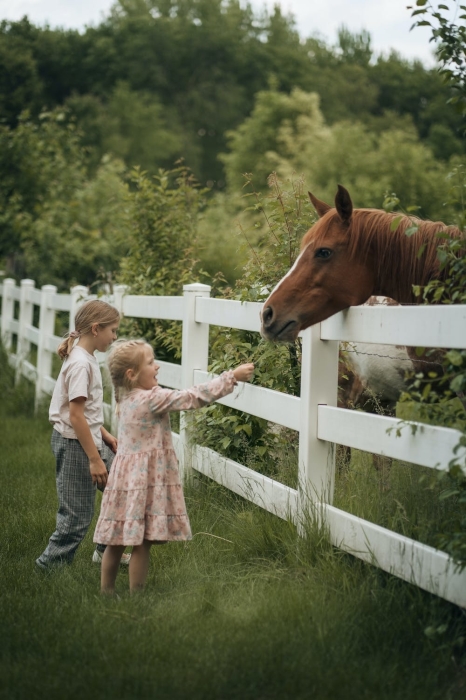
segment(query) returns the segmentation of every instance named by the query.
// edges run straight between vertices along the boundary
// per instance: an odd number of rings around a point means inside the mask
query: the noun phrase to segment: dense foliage
[[[278,279],[285,274],[294,262],[299,251],[301,238],[315,220],[315,214],[308,197],[302,178],[289,179],[286,183],[281,181],[273,173],[268,180],[268,191],[264,194],[257,192],[250,178],[245,183],[250,225],[240,231],[249,252],[249,258],[234,286],[223,290],[224,298],[256,302],[265,300]],[[277,456],[297,449],[297,435],[286,429],[269,424],[266,420],[215,404],[195,413],[196,439],[233,459],[273,476],[278,467]],[[211,370],[218,373],[244,362],[253,361],[256,366],[254,380],[261,386],[299,396],[301,348],[299,339],[294,345],[273,345],[261,339],[257,333],[214,327],[211,331]],[[292,485],[296,485],[296,473],[294,473]]]
[[[127,197],[130,223],[128,253],[122,261],[117,281],[127,285],[129,294],[167,296],[182,295],[183,284],[193,282],[195,262],[197,218],[203,203],[203,192],[198,188],[192,175],[186,167],[180,165],[170,171],[162,171],[151,179],[137,168],[133,171],[131,180],[133,187]],[[180,357],[181,345],[181,327],[179,323],[134,319],[122,329],[130,335],[142,337],[156,344],[159,359],[175,359]]]
[[[41,281],[42,250],[56,250],[58,259],[70,248],[69,262],[60,271],[51,265],[52,278],[62,287],[78,280],[87,283],[114,272],[126,249],[130,223],[124,197],[128,187],[127,172],[137,166],[152,176],[161,168],[170,170],[180,156],[202,185],[216,191],[199,224],[199,258],[210,275],[220,271],[232,282],[240,276],[246,257],[239,253],[233,220],[242,214],[238,195],[244,172],[255,172],[257,191],[266,191],[266,176],[275,169],[283,179],[305,174],[307,184],[323,198],[332,196],[338,180],[350,188],[357,204],[380,206],[386,191],[396,190],[405,206],[418,205],[425,216],[448,219],[443,181],[451,158],[458,160],[465,153],[461,114],[445,108],[446,101],[456,96],[452,85],[444,83],[438,71],[406,60],[394,52],[387,56],[374,56],[368,32],[352,33],[341,27],[336,45],[329,46],[317,36],[301,39],[292,18],[277,8],[259,13],[232,0],[120,0],[101,23],[80,32],[34,26],[27,20],[0,23],[0,250],[8,275],[33,277]],[[219,230],[225,243],[218,246]]]
[[[451,554],[461,569],[466,568],[466,470],[464,454],[466,446],[466,420],[465,416],[466,388],[466,349],[450,349],[444,354],[442,373],[431,372],[427,377],[420,373],[414,377],[412,389],[406,399],[416,401],[421,420],[455,428],[462,432],[452,460],[446,472],[438,472],[436,478],[445,487],[440,498],[455,499],[459,508],[458,518],[436,537],[439,547]],[[450,102],[454,104],[464,119],[466,115],[466,73],[465,32],[466,6],[454,1],[461,14],[456,18],[463,23],[457,24],[446,17],[445,12],[452,8],[440,3],[436,8],[427,0],[417,0],[412,16],[416,19],[414,26],[432,26],[432,41],[437,42],[442,74],[453,92]],[[439,235],[438,256],[443,279],[430,281],[423,289],[417,287],[416,291],[425,303],[446,304],[466,304],[466,235],[462,238],[452,238],[447,233]],[[458,225],[465,232],[466,216],[464,205],[466,185],[466,174],[464,166],[457,166],[450,174],[450,200],[459,205]],[[419,353],[424,353],[424,348],[418,348]]]
[[[125,212],[126,189],[123,163],[109,157],[102,160],[94,174],[90,177],[87,170],[87,153],[81,143],[75,123],[66,111],[57,109],[51,113],[41,113],[37,122],[30,119],[26,112],[21,116],[15,129],[0,124],[0,250],[6,261],[8,273],[15,272],[18,277],[31,277],[39,284],[56,284],[61,288],[76,284],[92,284],[101,270],[116,270],[127,246],[127,226]]]

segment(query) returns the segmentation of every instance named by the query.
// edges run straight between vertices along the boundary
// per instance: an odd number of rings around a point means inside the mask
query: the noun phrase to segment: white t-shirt
[[[103,390],[100,369],[96,358],[79,346],[75,346],[68,357],[64,362],[54,388],[49,411],[49,420],[57,431],[65,438],[78,439],[70,421],[69,401],[80,397],[85,397],[84,415],[89,426],[94,442],[99,450],[102,446],[101,427],[103,423]]]

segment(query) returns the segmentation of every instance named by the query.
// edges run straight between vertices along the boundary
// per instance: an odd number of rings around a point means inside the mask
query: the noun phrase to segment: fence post
[[[57,291],[56,285],[43,285],[41,288],[41,299],[39,321],[39,339],[37,361],[37,373],[35,393],[35,409],[36,411],[45,393],[44,380],[52,375],[52,361],[53,353],[50,349],[49,338],[54,335],[55,329],[55,311],[52,307],[51,303],[51,298]]]
[[[122,317],[123,314],[123,299],[127,289],[127,285],[122,284],[120,285],[115,285],[113,295],[114,293],[114,302],[113,304],[117,309]]]
[[[35,282],[30,279],[23,279],[20,283],[20,306],[19,315],[17,348],[16,357],[16,383],[21,379],[23,361],[29,356],[30,348],[30,342],[27,336],[27,326],[32,325],[33,315],[33,304],[30,299],[29,290],[35,288]]]
[[[211,289],[209,285],[196,283],[183,285],[184,307],[184,314],[182,332],[182,389],[192,387],[194,379],[193,375],[195,370],[207,371],[209,347],[209,324],[195,322],[195,311],[196,297],[209,297]],[[192,442],[191,431],[192,417],[189,412],[182,412],[180,419],[180,438],[181,442],[180,457],[180,469],[182,478],[190,478],[192,474]]]
[[[2,339],[6,352],[10,355],[12,347],[12,335],[10,323],[14,318],[14,302],[13,291],[16,285],[15,279],[7,278],[3,282],[2,305],[1,331]]]
[[[81,305],[87,300],[88,296],[88,288],[82,285],[78,285],[70,288],[70,297],[71,295],[70,303],[69,326],[69,330],[70,332],[75,329],[74,323],[75,315]]]
[[[298,468],[299,484],[299,503],[298,526],[303,526],[309,516],[318,518],[320,514],[318,506],[322,502],[332,503],[333,497],[335,461],[335,445],[317,438],[318,404],[336,406],[338,386],[338,341],[321,341],[319,323],[303,332],[302,350],[300,431],[299,438],[299,464]]]

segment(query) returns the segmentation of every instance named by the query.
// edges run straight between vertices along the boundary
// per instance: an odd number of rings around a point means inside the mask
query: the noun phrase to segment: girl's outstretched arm
[[[151,410],[157,413],[162,413],[186,410],[191,410],[205,406],[231,393],[236,385],[238,381],[248,381],[252,376],[254,365],[253,364],[242,365],[235,369],[224,372],[219,376],[207,383],[195,386],[185,390],[172,390],[155,387],[151,392],[150,404]]]

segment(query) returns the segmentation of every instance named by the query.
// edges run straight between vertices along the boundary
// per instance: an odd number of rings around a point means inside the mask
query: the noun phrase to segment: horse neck
[[[407,217],[398,227],[396,231],[390,231],[390,223],[394,217],[381,212],[378,220],[374,220],[366,233],[364,247],[368,261],[375,274],[374,295],[391,297],[400,303],[412,303],[418,300],[413,291],[413,285],[423,286],[431,280],[441,277],[437,250],[441,240],[435,234],[447,228],[442,222],[419,222],[419,230],[411,237],[405,236],[405,230],[413,221]],[[459,229],[448,229],[453,238],[460,234]],[[421,246],[425,246],[422,255],[418,255]]]

